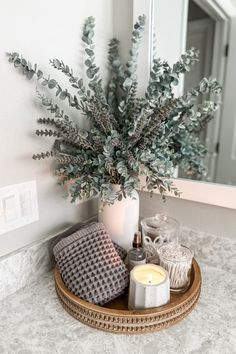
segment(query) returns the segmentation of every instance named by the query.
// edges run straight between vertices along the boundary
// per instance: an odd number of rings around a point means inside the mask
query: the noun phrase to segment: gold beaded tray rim
[[[201,289],[201,273],[200,268],[196,260],[194,258],[192,267],[190,287],[185,293],[179,294],[171,295],[171,301],[166,305],[156,308],[141,310],[118,309],[114,303],[114,308],[104,306],[113,306],[113,301],[107,305],[101,306],[92,304],[85,301],[76,296],[69,291],[64,284],[58,269],[56,267],[54,271],[55,284],[58,297],[62,305],[67,312],[75,318],[85,324],[98,329],[109,332],[122,333],[144,333],[158,331],[164,328],[166,328],[180,321],[190,313],[196,304],[200,295]]]

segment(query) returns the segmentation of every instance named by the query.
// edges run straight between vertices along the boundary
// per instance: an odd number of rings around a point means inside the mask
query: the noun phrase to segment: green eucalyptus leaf
[[[32,79],[35,73],[34,70],[29,70],[27,73],[27,77],[29,80]]]
[[[133,84],[133,80],[132,79],[128,77],[128,79],[127,77],[123,84],[123,87],[127,89],[128,88]]]
[[[37,77],[39,81],[43,76],[43,72],[40,70],[37,71]]]
[[[67,92],[66,91],[62,91],[59,96],[59,97],[61,100],[65,100],[67,96]]]
[[[91,67],[92,65],[92,64],[91,60],[87,59],[85,62],[85,64],[87,67]]]
[[[87,69],[86,73],[89,79],[93,79],[93,78],[95,75],[95,71],[93,69],[89,68],[90,69]]]
[[[60,60],[56,59],[53,59],[53,64],[56,68],[60,68],[61,67],[61,63]]]
[[[57,84],[57,82],[53,79],[51,79],[48,83],[48,87],[51,89],[55,88]]]
[[[84,42],[89,45],[90,43],[90,41],[88,37],[84,36],[82,38],[83,42]]]
[[[14,60],[14,65],[15,67],[19,67],[21,64],[21,62],[19,58],[18,58]]]
[[[88,56],[93,57],[94,55],[94,51],[88,48],[85,48],[85,52],[86,52]]]

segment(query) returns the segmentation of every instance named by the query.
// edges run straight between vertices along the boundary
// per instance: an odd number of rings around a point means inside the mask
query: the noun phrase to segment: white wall
[[[29,81],[15,70],[8,62],[4,52],[16,51],[22,54],[33,63],[37,62],[44,71],[59,79],[61,83],[68,83],[63,75],[55,71],[48,63],[49,59],[58,57],[79,71],[82,66],[82,57],[81,29],[86,17],[92,15],[96,18],[97,30],[96,28],[97,62],[102,68],[106,75],[106,64],[107,42],[113,35],[113,0],[99,0],[99,5],[97,0],[72,0],[68,2],[57,0],[43,0],[37,1],[27,0],[15,1],[8,1],[1,2],[0,21],[0,111],[0,140],[1,144],[0,165],[0,187],[31,180],[37,180],[40,217],[39,221],[0,236],[0,255],[8,253],[60,230],[67,224],[76,222],[94,215],[97,211],[95,202],[90,202],[77,206],[71,205],[69,201],[63,199],[61,189],[56,183],[56,178],[52,174],[48,161],[35,161],[31,159],[33,153],[47,150],[50,145],[50,139],[40,138],[33,134],[34,130],[38,128],[36,121],[38,117],[45,115],[35,96],[36,81]],[[79,114],[74,111],[70,112],[74,118]]]
[[[119,45],[120,51],[120,55],[124,63],[128,60],[129,54],[128,48],[130,47],[131,33],[133,25],[133,1],[131,0],[114,0],[114,37],[116,37],[120,41]]]
[[[154,25],[157,35],[157,55],[163,59],[168,60],[168,62],[172,64],[177,61],[185,49],[186,35],[187,22],[188,0],[174,0],[176,1],[168,0],[163,1],[161,0],[154,0]]]
[[[155,31],[157,38],[156,44],[157,50],[157,56],[168,61],[171,64],[175,63],[180,57],[186,49],[186,40],[187,22],[188,0],[164,0],[154,0],[154,23]],[[182,93],[184,81],[181,77],[179,86],[175,88],[175,93],[178,95]]]

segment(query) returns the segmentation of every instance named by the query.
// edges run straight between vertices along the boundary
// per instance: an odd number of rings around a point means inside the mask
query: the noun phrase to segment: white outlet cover
[[[0,235],[5,233],[36,221],[39,219],[38,205],[37,192],[36,181],[28,181],[26,182],[12,185],[0,188]]]

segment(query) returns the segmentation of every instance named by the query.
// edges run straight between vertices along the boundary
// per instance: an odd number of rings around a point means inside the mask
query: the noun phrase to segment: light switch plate
[[[0,188],[0,234],[2,234],[31,223],[39,219],[38,205],[37,194],[36,181],[29,181],[23,183],[11,185],[6,187]]]

